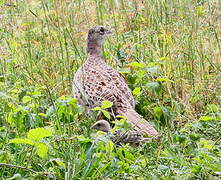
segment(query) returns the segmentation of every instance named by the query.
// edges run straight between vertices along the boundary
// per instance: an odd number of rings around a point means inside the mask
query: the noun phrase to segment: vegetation
[[[0,179],[140,179],[221,179],[221,46],[220,39],[221,37],[220,4],[219,0],[118,0],[93,0],[60,1],[50,0],[19,0],[14,1],[0,0],[0,172]],[[123,74],[133,92],[136,99],[136,110],[152,123],[162,134],[160,139],[143,145],[137,148],[133,148],[127,145],[115,146],[104,133],[91,131],[90,127],[96,119],[96,115],[87,112],[84,108],[77,105],[76,99],[72,98],[71,84],[73,75],[86,58],[85,45],[86,35],[89,28],[101,23],[115,32],[105,43],[103,55],[108,63]],[[99,113],[106,112],[104,107],[94,109]]]

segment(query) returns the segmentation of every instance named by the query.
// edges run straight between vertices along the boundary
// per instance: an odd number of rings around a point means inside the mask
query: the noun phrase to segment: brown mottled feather
[[[94,129],[100,130],[102,131],[110,134],[110,137],[113,142],[117,144],[129,144],[133,146],[135,146],[145,142],[150,142],[151,138],[144,138],[142,134],[138,131],[128,131],[124,132],[120,130],[115,131],[112,135],[110,132],[111,128],[109,122],[105,120],[99,120],[91,127]]]
[[[88,35],[88,47],[87,45],[88,58],[84,64],[80,67],[74,76],[73,83],[73,89],[74,95],[78,100],[81,105],[89,106],[89,109],[100,105],[103,100],[108,100],[113,102],[113,110],[115,115],[122,115],[126,117],[133,125],[134,129],[138,130],[143,133],[152,136],[158,136],[158,132],[145,120],[134,110],[135,105],[133,97],[131,91],[128,86],[123,77],[117,71],[106,64],[101,55],[101,49],[102,43],[105,37],[110,31],[101,26],[97,26],[97,27],[90,29]]]

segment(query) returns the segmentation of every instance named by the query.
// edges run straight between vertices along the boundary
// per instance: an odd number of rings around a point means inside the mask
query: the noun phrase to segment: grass
[[[221,179],[221,149],[220,145],[221,111],[221,55],[220,2],[216,0],[152,0],[136,1],[118,0],[74,1],[32,0],[6,1],[2,0],[0,4],[0,138],[0,178],[6,179],[102,179]],[[97,24],[101,24],[113,30],[113,35],[105,42],[103,55],[108,63],[124,75],[136,99],[136,110],[155,125],[162,135],[161,139],[144,145],[138,148],[133,148],[126,145],[119,147],[115,146],[106,136],[100,133],[95,134],[90,128],[95,119],[94,115],[86,112],[83,108],[78,106],[76,100],[72,98],[71,84],[73,75],[86,58],[85,46],[87,30]],[[34,132],[29,130],[44,127],[50,135],[41,138],[41,129]],[[12,143],[13,138],[20,138],[19,142]],[[30,143],[34,136],[34,144]]]

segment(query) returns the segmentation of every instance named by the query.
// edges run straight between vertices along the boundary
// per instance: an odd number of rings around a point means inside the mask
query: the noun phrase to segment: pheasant
[[[104,120],[100,120],[96,122],[91,128],[95,129],[108,133],[110,136],[110,138],[114,143],[119,144],[129,144],[133,146],[136,146],[142,143],[147,142],[149,142],[153,139],[149,138],[144,138],[142,134],[137,131],[128,131],[124,132],[120,130],[116,130],[112,135],[110,131],[112,129],[108,121]]]
[[[130,123],[131,123],[133,128],[143,134],[150,136],[158,136],[159,134],[151,124],[150,124],[141,116],[134,110],[135,104],[131,91],[128,86],[124,79],[119,72],[114,69],[108,65],[106,63],[102,57],[101,52],[102,45],[104,40],[107,35],[111,34],[111,31],[107,29],[102,26],[97,26],[89,30],[88,34],[87,43],[87,51],[88,57],[86,61],[77,71],[74,76],[73,81],[73,93],[79,104],[82,105],[88,106],[89,108],[93,108],[100,105],[102,101],[106,100],[111,101],[113,105],[110,113],[114,113],[116,115],[125,116]]]

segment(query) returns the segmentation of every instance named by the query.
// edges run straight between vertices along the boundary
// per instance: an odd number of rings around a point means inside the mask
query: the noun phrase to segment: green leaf
[[[134,89],[132,93],[134,94],[132,95],[139,96],[141,93],[141,87],[138,87]]]
[[[197,12],[198,16],[202,16],[203,14],[203,8],[204,7],[201,6],[197,7]]]
[[[203,148],[205,148],[211,150],[214,148],[214,143],[215,142],[204,139],[201,139],[199,143],[199,144],[203,146]]]
[[[38,113],[39,116],[46,117],[47,115],[43,113]]]
[[[134,161],[135,159],[134,155],[128,151],[124,149],[125,158],[128,160]]]
[[[106,109],[112,107],[113,103],[111,101],[105,100],[103,102],[102,100],[101,107],[102,109]]]
[[[174,83],[175,82],[167,78],[157,78],[156,81],[161,82],[170,82]]]
[[[154,107],[153,111],[154,109],[154,114],[159,120],[160,118],[163,114],[162,109],[159,107]]]
[[[101,111],[101,108],[100,107],[96,107],[91,110],[95,111]]]
[[[5,2],[5,0],[0,0],[0,6],[4,4]]]
[[[72,105],[76,105],[77,103],[77,99],[75,98],[70,98],[68,104]]]
[[[202,118],[201,116],[199,120],[202,121],[208,121],[215,120],[215,118],[210,116],[202,116]]]
[[[114,143],[111,141],[110,141],[107,143],[105,149],[106,147],[106,152],[110,155],[113,151],[114,147]]]
[[[127,65],[133,67],[144,68],[146,65],[144,63],[134,62],[132,62]]]
[[[28,96],[24,96],[22,99],[22,100],[23,103],[27,103],[31,101],[32,99],[32,97]]]
[[[191,170],[193,173],[197,174],[201,171],[202,167],[198,165],[194,165]]]
[[[139,49],[143,48],[143,44],[137,44],[136,47],[137,45],[137,49]]]
[[[23,138],[25,139],[19,138],[15,138],[11,140],[10,139],[9,143],[22,144],[34,145],[34,143],[31,139]]]
[[[48,130],[44,128],[35,128],[37,129],[32,129],[28,132],[27,136],[30,140],[31,139],[35,141],[38,141],[43,138],[52,136],[52,131],[50,130]]]
[[[101,110],[105,117],[109,119],[110,119],[110,115],[108,111],[104,110]]]
[[[112,122],[115,124],[114,130],[115,128],[116,127],[120,127],[124,129],[124,130],[128,130],[131,129],[131,122],[127,121],[126,118],[122,118],[122,119],[115,121]]]
[[[159,93],[162,88],[163,87],[159,84],[161,83],[155,82],[150,82],[145,85],[153,91],[153,92],[158,93]]]
[[[37,154],[42,158],[43,158],[47,157],[48,153],[48,149],[49,149],[47,145],[44,143],[36,143],[35,146],[37,149]]]

